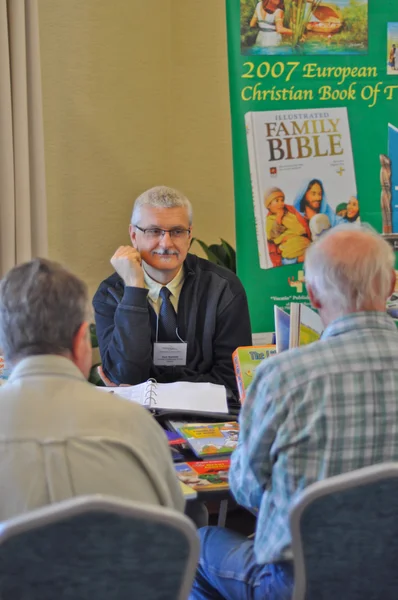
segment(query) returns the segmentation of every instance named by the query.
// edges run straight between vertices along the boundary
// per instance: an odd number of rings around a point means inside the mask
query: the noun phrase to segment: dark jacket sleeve
[[[93,299],[97,336],[104,373],[116,384],[140,384],[148,379],[152,362],[151,333],[149,312],[147,298],[148,290],[132,287],[125,287],[119,303],[116,291],[103,282]]]
[[[252,340],[250,319],[246,295],[243,289],[240,293],[235,295],[217,316],[216,329],[213,341],[213,363],[211,369],[206,373],[199,373],[187,367],[177,367],[173,374],[174,380],[178,379],[187,381],[208,382],[224,385],[227,389],[229,396],[238,399],[238,393],[236,380],[233,365],[232,354],[238,346],[248,346],[252,345]]]

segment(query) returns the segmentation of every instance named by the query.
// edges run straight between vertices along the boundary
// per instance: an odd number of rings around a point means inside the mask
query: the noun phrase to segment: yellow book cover
[[[232,356],[237,383],[241,402],[243,402],[247,393],[247,389],[253,380],[256,369],[261,362],[272,355],[276,354],[276,344],[267,344],[269,345],[240,347],[235,350]]]

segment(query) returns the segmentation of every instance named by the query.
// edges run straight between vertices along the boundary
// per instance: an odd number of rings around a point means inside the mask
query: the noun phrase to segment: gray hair
[[[346,314],[363,310],[367,307],[386,301],[389,295],[392,282],[392,274],[395,263],[395,256],[392,248],[379,234],[368,225],[354,225],[347,224],[337,226],[325,233],[307,249],[305,259],[305,278],[319,300],[329,307],[333,307],[335,311]]]
[[[137,225],[140,217],[140,210],[142,206],[148,206],[158,208],[171,208],[182,207],[188,209],[189,225],[192,225],[193,212],[191,203],[186,196],[177,190],[166,186],[156,186],[142,193],[135,201],[132,213],[131,222],[132,225]]]
[[[0,347],[6,359],[12,363],[30,355],[51,354],[65,354],[72,350],[74,337],[82,323],[87,320],[89,313],[87,287],[80,279],[55,262],[40,258],[31,261],[15,267],[9,271],[0,283]]]

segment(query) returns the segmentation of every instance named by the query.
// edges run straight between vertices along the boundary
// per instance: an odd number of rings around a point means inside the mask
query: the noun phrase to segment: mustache
[[[164,256],[171,255],[177,255],[179,254],[177,251],[169,249],[166,248],[166,249],[154,251],[153,254],[155,254]]]

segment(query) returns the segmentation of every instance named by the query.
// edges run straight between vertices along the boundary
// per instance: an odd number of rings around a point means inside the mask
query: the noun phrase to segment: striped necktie
[[[159,318],[158,341],[165,342],[174,342],[179,340],[176,333],[177,325],[177,316],[170,299],[171,291],[165,286],[161,288],[159,295],[162,300],[159,312]]]

